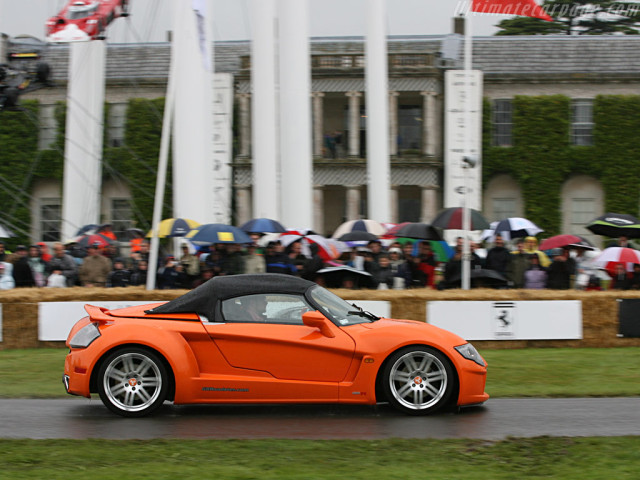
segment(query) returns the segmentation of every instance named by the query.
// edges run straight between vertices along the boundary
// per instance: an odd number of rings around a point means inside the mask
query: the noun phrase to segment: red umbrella
[[[328,239],[309,230],[289,230],[280,236],[279,240],[285,247],[296,241],[301,241],[303,248],[303,254],[309,257],[311,253],[309,247],[310,244],[316,244],[318,247],[318,253],[321,258],[326,261],[332,260],[339,257],[342,252],[341,246],[341,242],[332,239]],[[306,234],[303,232],[312,232]]]
[[[569,234],[564,234],[551,237],[542,241],[539,247],[540,250],[548,250],[556,248],[561,248],[567,246],[584,246],[584,248],[593,248],[590,242],[581,236]]]
[[[601,254],[594,259],[593,263],[604,268],[608,271],[612,271],[615,270],[615,265],[619,263],[625,264],[627,271],[633,271],[633,264],[640,264],[640,251],[631,248],[623,247],[610,247],[603,250]]]
[[[85,235],[77,239],[76,242],[82,247],[87,248],[94,245],[99,248],[103,248],[110,245],[114,243],[114,241],[108,237],[102,234],[98,233],[93,234]]]
[[[396,224],[392,224],[390,228],[388,228],[386,232],[380,238],[386,239],[390,239],[398,237],[398,233],[397,235],[398,230],[407,225],[411,223],[412,222],[403,222]]]

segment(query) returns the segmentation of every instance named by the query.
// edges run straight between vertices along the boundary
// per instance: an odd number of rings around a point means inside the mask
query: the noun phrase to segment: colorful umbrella
[[[384,235],[380,237],[384,239],[394,238],[398,236],[397,231],[401,228],[407,225],[412,222],[401,222],[403,223],[393,224],[387,224],[388,228]]]
[[[640,238],[640,220],[632,215],[612,213],[607,213],[592,220],[585,228],[598,235],[617,238],[623,236],[630,238]]]
[[[570,246],[580,247],[590,249],[594,249],[593,245],[586,239],[578,235],[566,234],[562,234],[551,237],[542,241],[539,247],[540,250],[548,250]]]
[[[451,246],[450,247],[446,241],[428,240],[432,250],[438,262],[446,262],[453,257],[454,253],[455,253]],[[412,256],[417,256],[419,252],[419,247],[420,241],[416,241],[413,246]]]
[[[530,236],[534,236],[544,231],[528,219],[519,217],[511,217],[499,221],[494,230],[494,235],[501,235],[506,242],[514,238],[520,238]]]
[[[440,211],[431,224],[435,227],[450,230],[463,230],[463,207],[452,207]],[[489,228],[489,223],[482,215],[479,211],[473,209],[469,209],[470,217],[470,230],[483,230]]]
[[[609,247],[602,251],[593,261],[594,265],[604,268],[608,271],[613,271],[617,263],[625,263],[627,271],[633,271],[633,264],[640,264],[640,251],[631,248],[623,247]]]
[[[87,248],[90,246],[96,246],[99,248],[103,248],[116,243],[111,239],[103,234],[97,233],[81,236],[73,241],[83,248]]]
[[[296,241],[300,241],[302,245],[302,254],[311,258],[311,252],[310,245],[315,243],[318,247],[318,253],[321,258],[326,261],[332,260],[338,258],[344,250],[344,243],[338,241],[333,239],[328,239],[320,235],[314,233],[302,234],[306,230],[289,230],[280,236],[279,240],[285,247]]]
[[[240,229],[248,233],[282,233],[286,231],[283,225],[278,222],[278,221],[266,218],[257,218],[249,221],[240,226]]]
[[[161,221],[158,228],[158,238],[173,237],[184,237],[193,229],[201,225],[194,220],[182,218],[170,218]],[[147,235],[147,237],[152,237],[152,232],[150,231]]]
[[[358,220],[353,220],[345,222],[338,227],[333,234],[331,238],[338,238],[344,234],[354,231],[365,231],[379,236],[384,234],[387,230],[383,224],[374,220],[368,219],[362,219]]]
[[[222,243],[234,244],[245,243],[252,243],[251,237],[239,228],[231,225],[223,224],[217,224],[207,224],[198,226],[189,232],[185,237],[194,244],[199,246],[203,246]]]
[[[404,237],[425,240],[443,240],[442,236],[438,230],[434,226],[424,223],[411,222],[398,229],[396,233],[398,237]]]

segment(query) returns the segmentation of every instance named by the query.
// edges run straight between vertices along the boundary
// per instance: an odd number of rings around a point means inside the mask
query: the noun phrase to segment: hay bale
[[[640,291],[620,291],[588,292],[573,290],[495,290],[491,289],[453,290],[410,289],[406,290],[357,290],[335,289],[334,293],[348,300],[375,300],[391,302],[391,317],[423,321],[427,318],[426,305],[429,301],[514,301],[539,300],[578,300],[582,301],[583,327],[583,340],[533,341],[490,341],[474,342],[483,348],[574,347],[640,346],[640,338],[618,338],[618,298],[640,298]],[[43,288],[24,288],[0,291],[0,302],[3,306],[3,332],[4,340],[0,348],[32,348],[48,345],[52,342],[38,342],[37,337],[38,302],[95,301],[143,301],[170,300],[184,294],[187,290],[147,290],[143,287],[111,288],[91,288],[75,287],[65,289]]]

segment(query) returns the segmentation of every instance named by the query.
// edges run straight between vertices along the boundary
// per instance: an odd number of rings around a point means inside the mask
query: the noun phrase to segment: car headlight
[[[463,357],[476,363],[481,366],[486,366],[485,360],[481,357],[479,353],[472,344],[466,342],[466,344],[454,347]]]
[[[88,347],[91,343],[101,335],[97,323],[90,323],[79,330],[72,338],[69,343],[70,347],[77,348],[84,348]]]

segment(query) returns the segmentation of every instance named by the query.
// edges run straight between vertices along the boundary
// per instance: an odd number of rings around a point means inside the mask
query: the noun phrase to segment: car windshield
[[[318,286],[312,288],[309,294],[314,303],[318,305],[323,313],[339,325],[342,326],[365,323],[369,323],[378,319],[376,316],[364,311],[358,307],[347,302],[341,298],[322,287]]]

